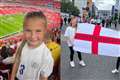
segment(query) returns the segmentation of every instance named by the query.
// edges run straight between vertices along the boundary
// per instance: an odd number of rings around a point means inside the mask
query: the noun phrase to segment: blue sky
[[[95,1],[95,5],[99,8],[97,9],[104,10],[111,10],[113,4],[114,5],[115,4],[115,0],[93,0],[94,3]]]

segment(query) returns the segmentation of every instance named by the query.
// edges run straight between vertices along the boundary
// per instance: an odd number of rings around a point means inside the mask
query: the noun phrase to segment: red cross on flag
[[[111,56],[116,57],[120,56],[120,32],[118,31],[113,30],[101,27],[102,26],[96,25],[85,23],[79,23],[78,26],[76,34],[75,32],[74,43],[74,47],[73,47],[75,51],[79,51],[82,52],[96,55],[100,55]]]

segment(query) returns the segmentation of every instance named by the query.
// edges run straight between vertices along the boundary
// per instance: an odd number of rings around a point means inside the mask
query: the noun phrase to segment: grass
[[[22,14],[14,14],[10,15],[0,15],[0,38],[14,33],[22,31],[23,21],[24,15]]]

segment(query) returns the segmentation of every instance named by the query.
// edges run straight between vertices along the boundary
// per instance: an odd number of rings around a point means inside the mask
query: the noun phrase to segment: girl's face
[[[71,23],[72,27],[76,27],[77,25],[77,18],[73,18],[71,21]]]
[[[43,42],[45,35],[45,25],[43,24],[45,24],[43,19],[35,18],[31,18],[26,20],[25,19],[24,26],[24,33],[23,31],[24,35],[23,33],[24,38],[27,42],[29,47],[34,48],[38,46]]]

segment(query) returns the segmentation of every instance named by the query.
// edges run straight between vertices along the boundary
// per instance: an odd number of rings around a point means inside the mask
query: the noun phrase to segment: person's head
[[[96,22],[97,25],[100,25],[101,22],[99,18]]]
[[[5,52],[6,50],[6,46],[2,46],[1,51],[1,52]]]
[[[6,43],[6,47],[9,48],[10,46],[10,42],[8,40]]]
[[[77,27],[77,17],[73,16],[71,19],[70,24],[72,27]]]
[[[34,48],[38,46],[43,42],[45,38],[45,34],[47,25],[47,20],[44,14],[40,11],[38,12],[31,12],[27,13],[27,15],[25,17],[23,27],[23,34],[24,38],[28,44],[29,47]]]

